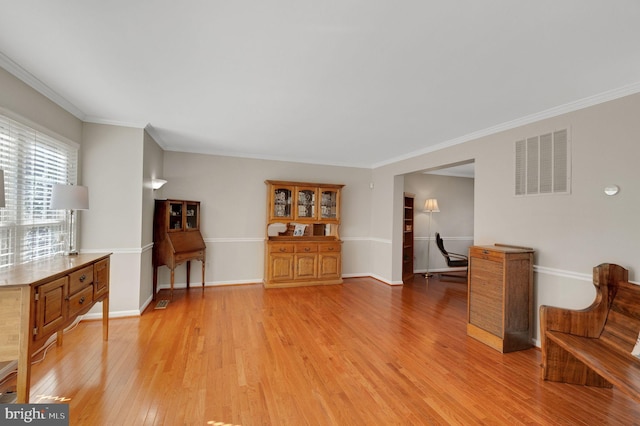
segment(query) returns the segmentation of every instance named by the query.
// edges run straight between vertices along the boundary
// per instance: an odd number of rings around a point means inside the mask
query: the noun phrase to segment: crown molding
[[[84,122],[88,123],[110,125],[115,126],[135,128],[138,129],[146,129],[150,123],[134,122],[127,122],[115,120],[112,120],[104,118],[92,116],[85,116]]]
[[[70,102],[12,60],[0,51],[0,66],[17,78],[41,94],[49,99],[74,116],[82,121],[85,121],[86,114]]]
[[[510,121],[503,123],[434,145],[374,164],[370,167],[373,169],[416,157],[477,139],[504,131],[509,130],[536,122],[579,110],[617,99],[640,92],[640,82],[632,84],[591,96]]]

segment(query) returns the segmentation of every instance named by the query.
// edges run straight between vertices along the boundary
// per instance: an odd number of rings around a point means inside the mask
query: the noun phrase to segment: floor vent
[[[158,301],[155,307],[155,309],[165,309],[167,306],[169,302],[169,300],[162,300]]]

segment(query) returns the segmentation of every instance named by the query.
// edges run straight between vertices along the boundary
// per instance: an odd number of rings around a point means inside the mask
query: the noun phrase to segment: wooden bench
[[[620,266],[613,264],[601,264],[593,269],[593,281],[596,288],[596,298],[591,306],[582,310],[575,310],[546,306],[540,306],[540,327],[542,358],[542,378],[546,380],[600,387],[610,387],[614,386],[640,403],[640,359],[631,354],[640,331],[640,286],[628,283],[628,271]]]

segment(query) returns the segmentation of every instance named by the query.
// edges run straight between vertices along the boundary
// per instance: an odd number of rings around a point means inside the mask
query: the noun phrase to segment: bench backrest
[[[610,303],[610,307],[604,328],[600,337],[600,339],[623,352],[630,354],[638,338],[640,331],[640,286],[624,281],[620,281],[616,283],[614,292],[612,292],[613,299]]]

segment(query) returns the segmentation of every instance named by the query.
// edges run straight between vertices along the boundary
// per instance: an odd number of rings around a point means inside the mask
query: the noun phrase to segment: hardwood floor
[[[214,424],[255,425],[510,424],[549,425],[640,424],[640,406],[615,389],[600,389],[541,381],[538,348],[503,355],[466,335],[466,283],[431,279],[428,285],[419,277],[403,287],[391,287],[369,278],[346,279],[344,285],[265,290],[261,285],[198,288],[174,291],[174,299],[165,310],[148,309],[140,318],[111,319],[109,342],[100,340],[101,321],[84,321],[65,335],[64,347],[51,347],[42,363],[35,365],[32,372],[32,402],[55,402],[52,398],[68,398],[71,425],[199,425]]]

